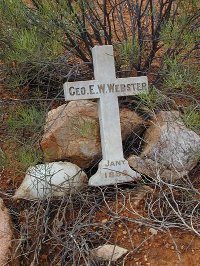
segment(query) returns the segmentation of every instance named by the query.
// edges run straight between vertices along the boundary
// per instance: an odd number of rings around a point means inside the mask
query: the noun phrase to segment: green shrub
[[[7,166],[8,162],[8,159],[4,151],[0,148],[0,169],[3,167]]]
[[[118,56],[117,60],[118,64],[122,66],[123,65],[128,66],[128,69],[132,69],[138,64],[139,60],[139,55],[140,51],[139,48],[139,44],[137,38],[133,39],[128,39],[127,41],[123,41],[123,42],[116,46]]]
[[[17,159],[21,167],[22,168],[18,170],[24,171],[30,166],[32,166],[42,162],[42,151],[38,148],[37,148],[32,145],[24,145],[16,152]]]
[[[187,90],[191,88],[194,90],[199,91],[200,83],[200,81],[198,73],[198,65],[191,62],[188,64],[189,63],[184,63],[180,60],[176,58],[177,57],[173,58],[167,57],[164,61],[166,68],[165,70],[164,68],[164,75],[163,73],[164,79],[163,86],[168,90],[178,89],[183,91],[183,92],[187,93]]]
[[[61,87],[64,81],[72,76],[77,77],[77,65],[85,63],[84,74],[91,65],[91,49],[94,45],[113,44],[116,50],[118,60],[117,71],[125,68],[136,71],[138,75],[146,74],[157,59],[158,55],[165,58],[174,57],[181,54],[183,61],[187,60],[196,49],[198,32],[197,0],[190,0],[168,1],[162,0],[155,4],[153,0],[147,1],[133,1],[127,0],[117,3],[113,0],[97,1],[84,0],[72,1],[60,0],[56,1],[52,0],[34,0],[30,6],[21,0],[1,0],[0,5],[0,32],[1,58],[7,66],[6,73],[12,77],[7,80],[10,86],[14,88],[22,85],[39,86],[43,91],[49,87],[53,89]],[[182,83],[182,77],[175,75],[169,83],[178,86]],[[173,81],[178,77],[178,84]],[[76,66],[73,70],[72,64]],[[164,74],[168,73],[169,69]]]
[[[39,146],[39,142],[41,137],[43,128],[45,115],[44,110],[45,110],[44,106],[24,105],[14,106],[9,109],[9,113],[7,123],[8,137],[11,141],[11,145],[15,145],[15,151],[13,152],[14,156],[11,156],[9,163],[11,165],[17,165],[17,171],[23,172],[30,166],[42,162],[42,152]]]
[[[162,94],[153,86],[152,85],[149,89],[149,91],[144,93],[139,94],[138,96],[142,105],[143,105],[147,108],[152,111],[156,109],[162,109],[162,107],[166,101],[166,97]]]
[[[38,109],[34,106],[21,106],[19,107],[18,107],[9,114],[8,121],[7,120],[8,130],[11,132],[23,131],[35,133],[42,129],[41,128],[44,122],[44,112]]]
[[[169,19],[168,23],[162,25],[160,40],[163,44],[163,63],[162,74],[164,81],[164,87],[169,90],[178,89],[184,90],[185,93],[187,88],[192,88],[198,91],[200,84],[198,72],[198,42],[200,33],[200,29],[198,25],[198,19],[199,1],[195,0],[191,0],[187,1],[182,0],[177,2],[177,15]]]
[[[197,106],[190,106],[186,108],[185,107],[184,112],[182,118],[186,126],[191,129],[200,132],[200,111]]]

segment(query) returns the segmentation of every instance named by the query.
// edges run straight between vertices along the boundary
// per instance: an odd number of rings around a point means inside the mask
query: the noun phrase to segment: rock
[[[170,181],[170,180],[174,181],[179,179],[186,175],[189,172],[184,170],[180,172],[179,172],[174,169],[167,169],[166,166],[147,158],[142,158],[138,156],[134,155],[131,155],[128,159],[129,165],[135,169],[137,171],[154,179],[156,179],[156,181],[161,180],[166,181]]]
[[[147,195],[147,194],[151,194],[153,193],[153,189],[150,187],[146,185],[142,185],[138,187],[137,186],[135,190],[133,190],[133,197],[132,195],[131,200],[132,204],[136,207],[139,207],[141,201],[145,199]]]
[[[42,164],[32,167],[29,167],[27,171],[26,175],[21,185],[15,193],[14,198],[35,199],[40,198],[40,199],[48,197],[59,197],[67,194],[72,193],[82,188],[87,185],[88,180],[86,174],[77,166],[69,162],[54,162],[50,163]]]
[[[179,113],[176,111],[171,112],[169,111],[162,111],[156,115],[152,121],[152,124],[147,130],[144,137],[144,142],[145,144],[142,152],[140,156],[131,155],[128,159],[129,164],[137,171],[153,178],[165,180],[170,181],[168,180],[174,181],[181,178],[185,175],[198,163],[200,156],[200,137],[194,132],[186,127],[181,120]]]
[[[101,157],[101,146],[99,128],[99,122],[97,108],[97,103],[86,100],[81,100],[79,101],[73,101],[63,105],[49,112],[47,118],[43,137],[41,142],[41,146],[44,153],[45,161],[67,160],[78,165],[79,167],[86,168],[90,166],[95,161]],[[140,117],[134,112],[124,107],[120,112],[122,139],[126,139],[132,132],[137,131],[139,127],[145,123],[141,117]]]
[[[150,228],[149,231],[152,235],[157,235],[158,232],[159,231],[153,228]]]
[[[114,245],[107,244],[107,245],[100,246],[97,248],[90,251],[91,256],[99,260],[108,261],[116,261],[121,257],[127,253],[128,251],[127,249]]]
[[[0,244],[0,265],[8,265],[7,263],[10,252],[11,246],[12,236],[11,221],[8,210],[7,209],[4,204],[2,199],[0,199]]]

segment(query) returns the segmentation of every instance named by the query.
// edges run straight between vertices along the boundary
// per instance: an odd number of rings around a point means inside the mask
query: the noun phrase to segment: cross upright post
[[[89,185],[94,186],[101,186],[134,181],[140,178],[140,174],[132,170],[128,164],[127,160],[124,159],[121,134],[118,97],[121,96],[135,95],[144,92],[148,90],[148,83],[146,75],[142,77],[120,78],[116,79],[113,51],[113,47],[110,45],[105,45],[101,46],[95,46],[92,50],[94,73],[95,80],[88,81],[66,82],[64,85],[65,100],[93,99],[98,98],[98,108],[100,127],[102,154],[102,160],[99,164],[97,173],[92,176],[89,181]]]
[[[101,143],[103,143],[102,148],[102,153],[103,159],[111,161],[116,160],[123,160],[123,153],[121,133],[120,122],[119,109],[118,98],[115,94],[109,93],[103,93],[98,101],[98,110],[99,115],[100,127]],[[107,46],[101,46],[101,49],[99,49],[99,46],[95,46],[92,50],[93,59],[94,73],[95,80],[101,81],[103,84],[116,79],[113,52],[112,46],[108,48]],[[104,54],[106,56],[101,56]]]

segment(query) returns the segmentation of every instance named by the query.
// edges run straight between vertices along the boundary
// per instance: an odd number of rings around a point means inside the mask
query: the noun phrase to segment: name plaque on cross
[[[65,82],[64,87],[65,101],[89,99],[98,99],[98,112],[99,116],[101,140],[102,154],[102,159],[98,166],[97,172],[89,180],[89,185],[94,186],[102,186],[134,181],[140,178],[140,174],[131,169],[127,161],[124,157],[123,152],[121,133],[119,110],[118,97],[125,96],[136,95],[148,91],[148,82],[146,76],[123,78],[116,78],[113,51],[112,45],[105,45],[101,46],[95,46],[92,50],[94,73],[95,80],[72,82]]]

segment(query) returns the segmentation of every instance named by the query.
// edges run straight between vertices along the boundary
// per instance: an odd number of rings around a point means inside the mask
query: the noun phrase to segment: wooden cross
[[[102,160],[99,164],[97,173],[92,176],[89,181],[89,185],[94,186],[101,186],[133,181],[140,178],[140,174],[132,170],[128,164],[127,160],[124,159],[121,134],[119,110],[118,97],[123,96],[135,95],[141,93],[143,93],[148,90],[147,76],[123,78],[116,78],[113,51],[113,47],[110,45],[104,45],[102,46],[95,46],[92,50],[94,73],[95,80],[72,82],[66,82],[64,85],[65,101],[88,99],[98,99],[98,108],[100,127],[102,154]]]

